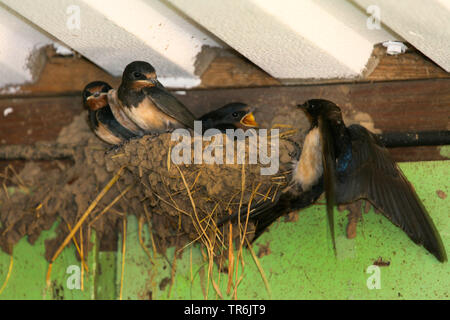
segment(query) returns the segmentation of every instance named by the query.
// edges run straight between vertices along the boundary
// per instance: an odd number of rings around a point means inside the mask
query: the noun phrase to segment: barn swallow
[[[363,198],[368,201],[394,224],[399,227],[418,245],[422,245],[441,262],[447,261],[446,252],[439,234],[430,216],[410,183],[396,164],[391,158],[387,150],[381,143],[376,136],[363,127],[355,124],[348,127],[344,124],[340,108],[332,102],[326,100],[316,99],[305,102],[301,107],[310,118],[312,122],[312,131],[316,130],[320,136],[321,152],[328,219],[334,246],[333,208],[337,204],[348,204]]]
[[[321,149],[319,133],[317,128],[312,128],[307,134],[299,156],[292,155],[295,160],[293,164],[293,169],[289,178],[289,182],[281,191],[276,193],[273,199],[270,199],[251,206],[249,211],[247,205],[243,205],[241,211],[233,214],[221,220],[217,223],[219,227],[228,221],[233,222],[239,218],[244,221],[249,213],[249,220],[255,224],[255,232],[252,241],[254,241],[275,221],[280,217],[291,212],[295,212],[307,207],[315,202],[324,191],[323,178],[323,167],[321,164]]]
[[[83,102],[89,113],[88,120],[89,118],[89,123],[92,129],[99,138],[109,144],[118,145],[129,139],[136,137],[133,133],[119,123],[114,116],[108,103],[107,92],[112,89],[110,85],[104,82],[96,81],[88,84],[83,91]]]
[[[215,128],[223,132],[227,129],[242,129],[244,130],[258,127],[258,124],[255,119],[252,109],[247,104],[241,103],[230,103],[216,110],[210,112],[200,117],[198,120],[202,121],[202,126],[203,132],[209,129]]]
[[[146,133],[139,127],[126,115],[118,97],[117,89],[112,89],[108,91],[108,102],[112,112],[117,121],[124,127],[126,128],[138,137],[142,136]]]
[[[118,96],[124,112],[131,120],[147,133],[161,133],[170,131],[176,128],[194,128],[195,117],[186,107],[169,92],[165,88],[158,80],[155,70],[149,63],[141,61],[135,61],[127,65],[123,73],[122,81],[118,91]]]

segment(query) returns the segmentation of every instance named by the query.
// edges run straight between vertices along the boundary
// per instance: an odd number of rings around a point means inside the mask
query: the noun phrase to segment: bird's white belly
[[[314,128],[306,136],[301,155],[299,160],[295,166],[293,178],[296,183],[299,183],[304,191],[309,190],[312,186],[316,184],[323,173],[322,152],[322,148],[320,140],[320,133],[318,128]]]

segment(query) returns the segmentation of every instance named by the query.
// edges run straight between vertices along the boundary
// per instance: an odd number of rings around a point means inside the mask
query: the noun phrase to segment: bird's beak
[[[306,110],[307,106],[307,105],[305,102],[304,104],[298,105],[296,106],[303,110]]]
[[[157,80],[153,79],[148,79],[144,80],[138,80],[134,81],[134,87],[139,89],[145,87],[153,87],[157,85]]]
[[[250,127],[257,127],[259,126],[254,117],[253,113],[251,112],[250,112],[243,117],[240,122],[244,125]]]
[[[90,96],[86,99],[86,103],[88,107],[92,110],[96,110],[102,108],[108,104],[107,95],[107,93],[103,92],[99,94],[95,94]]]
[[[97,98],[105,96],[108,94],[104,92],[100,92],[102,93],[96,93],[91,95],[86,99],[87,101],[96,98],[94,99],[99,99]]]

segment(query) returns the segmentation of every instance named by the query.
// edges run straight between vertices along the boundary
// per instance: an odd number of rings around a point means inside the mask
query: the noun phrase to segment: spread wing
[[[189,128],[194,128],[194,122],[196,119],[194,115],[187,109],[185,105],[180,102],[176,97],[169,92],[160,84],[156,86],[152,87],[144,88],[144,91],[146,94],[158,108],[168,115],[172,117],[180,122]]]
[[[325,193],[326,199],[327,219],[332,240],[333,249],[336,255],[336,248],[334,228],[334,217],[335,195],[335,181],[336,163],[334,139],[331,129],[330,122],[327,117],[321,116],[319,118],[319,128],[321,136],[323,170]]]
[[[359,125],[353,125],[348,128],[352,138],[352,159],[347,169],[337,177],[336,194],[336,202],[341,203],[347,203],[363,198],[368,200],[392,222],[399,227],[417,244],[422,245],[442,262],[447,260],[446,252],[439,234],[430,216],[410,183],[392,159],[386,149],[380,145],[375,136]]]

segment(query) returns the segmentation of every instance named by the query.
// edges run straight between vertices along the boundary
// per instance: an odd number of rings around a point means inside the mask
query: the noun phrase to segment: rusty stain
[[[373,262],[373,266],[374,265],[381,267],[386,267],[390,265],[390,261],[383,261],[383,259],[384,258],[380,257],[378,259]]]
[[[160,290],[163,291],[164,291],[166,287],[171,281],[169,277],[166,277],[162,279],[159,285]]]
[[[437,190],[436,192],[437,196],[441,199],[443,199],[447,198],[447,194],[443,191],[441,190]]]
[[[292,212],[290,213],[285,216],[285,220],[283,221],[288,222],[294,222],[298,221],[299,215],[299,213],[297,212]]]
[[[271,250],[269,246],[270,244],[270,242],[265,243],[267,244],[258,244],[259,248],[258,255],[257,253],[258,258],[262,258],[264,256],[271,254]]]

